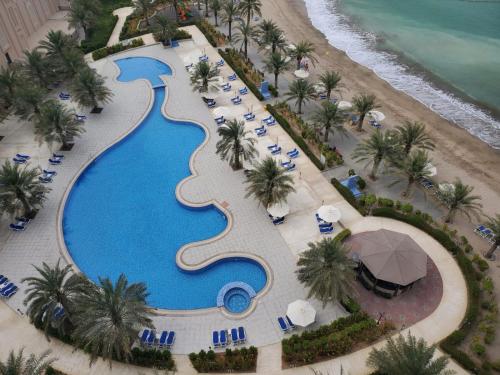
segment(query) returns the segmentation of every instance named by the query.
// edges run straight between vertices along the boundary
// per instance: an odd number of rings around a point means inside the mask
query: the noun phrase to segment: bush
[[[390,207],[390,208],[394,207],[394,201],[388,198],[384,198],[380,197],[377,199],[377,203],[379,207]]]
[[[144,45],[142,38],[138,38],[131,41],[128,45],[124,45],[120,43],[94,51],[92,54],[94,61],[101,59],[109,55],[133,48],[139,47]]]
[[[346,311],[352,314],[358,313],[361,312],[361,307],[357,301],[351,297],[347,297],[347,298],[340,301],[341,305],[345,308]]]
[[[366,188],[366,181],[360,177],[359,177],[357,181],[357,185],[360,190],[362,190]]]
[[[138,366],[147,367],[152,367],[163,370],[175,370],[175,363],[169,350],[165,350],[149,349],[143,349],[136,347],[132,349],[132,357],[130,363]]]
[[[230,372],[255,371],[256,367],[258,353],[257,348],[251,346],[250,348],[232,349],[228,349],[223,353],[216,354],[214,351],[210,350],[206,352],[202,350],[198,353],[190,353],[189,358],[195,369],[200,373],[219,372]]]
[[[485,354],[486,350],[485,346],[480,343],[476,341],[474,341],[470,346],[471,350],[477,355],[481,357],[482,356]]]
[[[279,95],[278,89],[273,85],[271,84],[269,84],[269,90],[273,97],[278,97]]]
[[[480,271],[483,272],[489,269],[489,265],[488,262],[481,257],[479,255],[475,254],[472,259],[472,260],[477,266]]]
[[[411,204],[407,203],[403,204],[402,204],[400,208],[403,213],[409,214],[413,212],[413,206]]]
[[[89,38],[82,41],[80,46],[82,50],[85,54],[98,49],[106,46],[109,39],[118,20],[118,16],[112,15],[111,12],[107,14],[104,10],[101,16],[99,16],[95,26],[89,30]]]
[[[339,241],[340,242],[344,242],[351,234],[351,233],[350,229],[346,228],[347,229],[344,229],[335,236],[335,240]]]

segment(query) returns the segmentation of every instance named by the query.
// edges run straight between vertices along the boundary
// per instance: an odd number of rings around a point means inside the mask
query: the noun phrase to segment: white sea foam
[[[423,77],[411,72],[409,68],[400,62],[395,55],[375,49],[376,36],[357,29],[348,22],[347,18],[337,11],[336,0],[305,0],[308,15],[313,25],[324,34],[331,45],[345,52],[352,60],[371,69],[380,77],[390,83],[393,87],[410,95],[443,117],[453,122],[496,149],[500,149],[500,123],[476,105],[466,102],[452,93],[444,91],[434,85]]]

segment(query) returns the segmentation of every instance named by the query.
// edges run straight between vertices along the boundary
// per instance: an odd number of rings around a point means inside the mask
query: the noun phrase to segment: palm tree
[[[64,267],[60,267],[60,259],[53,268],[44,262],[41,267],[34,266],[39,275],[25,278],[21,281],[29,286],[25,291],[26,296],[23,304],[28,305],[27,314],[32,322],[43,325],[47,337],[48,339],[48,331],[51,325],[56,325],[61,334],[68,334],[74,326],[73,321],[74,306],[76,301],[89,287],[89,282],[86,278],[79,274],[72,273],[72,266],[68,265]],[[58,308],[64,308],[64,313],[63,317],[59,319],[55,318],[55,314]]]
[[[48,101],[40,108],[40,114],[36,117],[35,124],[35,134],[40,144],[44,141],[51,146],[55,142],[61,143],[64,150],[67,149],[74,136],[78,136],[85,131],[82,126],[82,122],[76,120],[74,112],[66,109],[64,105],[55,101]]]
[[[221,138],[216,145],[216,153],[220,155],[222,160],[228,160],[231,167],[235,170],[242,169],[241,156],[245,160],[250,160],[255,157],[258,153],[254,146],[256,142],[255,138],[249,137],[250,131],[245,131],[245,123],[242,121],[232,120],[218,128],[218,133]]]
[[[238,4],[234,1],[236,0],[225,0],[222,4],[222,9],[223,13],[221,19],[222,23],[228,25],[228,38],[230,42],[232,39],[232,24],[234,20],[239,14],[239,9]]]
[[[255,38],[261,48],[268,46],[272,47],[271,48],[271,53],[275,53],[277,49],[284,50],[286,45],[286,40],[283,32],[273,21],[269,20],[263,20],[258,26],[255,36]]]
[[[121,274],[114,285],[109,278],[99,279],[99,287],[89,288],[87,294],[78,299],[76,307],[74,336],[77,346],[82,347],[91,354],[91,361],[95,361],[99,355],[109,361],[111,367],[113,357],[120,361],[128,361],[131,356],[131,348],[138,335],[139,331],[144,327],[153,328],[148,307],[146,305],[146,299],[148,295],[146,285],[142,283],[129,284],[125,275]]]
[[[68,35],[59,30],[57,31],[51,30],[47,33],[46,40],[39,42],[39,48],[44,49],[47,56],[55,62],[59,63],[65,61],[64,54],[66,50],[77,48],[75,41]]]
[[[403,149],[404,154],[407,155],[409,154],[413,147],[426,150],[433,150],[435,146],[429,137],[426,133],[424,124],[417,122],[412,122],[406,121],[403,125],[396,127],[398,134],[399,141]]]
[[[365,117],[370,111],[375,109],[380,106],[376,103],[376,97],[371,94],[362,94],[354,97],[353,100],[353,110],[357,113],[359,117],[358,121],[357,130],[360,131],[362,130],[363,122]]]
[[[168,40],[170,46],[172,44],[172,40],[175,36],[177,32],[178,28],[176,23],[172,21],[166,16],[162,14],[157,14],[154,18],[154,23],[156,33],[155,35],[159,38],[157,39],[165,45]]]
[[[309,249],[302,253],[298,262],[297,277],[300,282],[309,288],[308,298],[315,297],[323,303],[324,308],[328,302],[335,303],[355,294],[355,284],[356,274],[354,270],[355,264],[348,255],[349,249],[340,242],[332,238],[325,238],[318,242],[308,244]]]
[[[170,2],[172,3],[172,7],[175,15],[176,24],[175,22],[176,27],[179,21],[179,13],[178,0],[170,0]]]
[[[50,366],[57,359],[52,359],[48,358],[50,351],[45,351],[39,356],[32,354],[26,359],[24,355],[23,349],[20,349],[17,354],[12,351],[11,350],[6,362],[0,362],[0,375],[44,375]]]
[[[256,14],[259,16],[262,16],[261,9],[262,4],[260,0],[241,0],[239,4],[239,12],[242,16],[246,16],[247,18],[247,25],[250,25],[251,18]]]
[[[486,258],[491,259],[495,251],[500,245],[500,214],[498,214],[493,218],[489,218],[489,220],[486,224],[487,227],[491,230],[493,234],[492,245],[488,251],[485,255]]]
[[[340,85],[341,78],[340,74],[334,71],[327,71],[320,75],[319,79],[326,91],[327,95],[327,100],[329,101],[330,100],[332,91],[336,91]]]
[[[302,112],[302,104],[307,102],[313,98],[315,94],[314,86],[304,79],[298,79],[294,81],[289,85],[289,91],[286,93],[287,101],[294,99],[295,101],[295,105],[298,106],[298,113],[301,114]]]
[[[392,160],[393,168],[393,173],[407,180],[407,185],[405,189],[402,193],[402,196],[409,197],[412,187],[415,183],[423,178],[427,178],[431,177],[431,173],[429,165],[431,162],[427,152],[423,150],[414,150],[403,159],[395,158]],[[399,183],[398,179],[395,183]]]
[[[472,216],[479,218],[481,211],[482,205],[477,201],[481,199],[481,196],[471,195],[474,187],[462,183],[460,179],[458,179],[453,183],[453,187],[442,193],[440,195],[443,202],[448,208],[448,212],[445,218],[445,223],[451,223],[457,212],[460,212],[470,220]]]
[[[272,157],[267,157],[261,162],[256,164],[254,169],[249,171],[246,182],[250,185],[246,188],[247,193],[245,197],[254,196],[263,206],[267,208],[275,204],[286,201],[287,196],[295,190],[293,186],[293,179],[291,175],[287,173],[285,169],[280,167]]]
[[[63,75],[67,78],[72,79],[82,70],[89,68],[85,62],[84,57],[81,50],[75,48],[71,48],[63,51],[62,57],[63,61],[61,66]]]
[[[315,48],[313,43],[309,41],[301,41],[295,45],[295,49],[292,50],[292,54],[296,59],[297,65],[297,69],[300,69],[300,63],[303,58],[308,58],[313,64],[314,65],[317,61],[316,57],[314,55]]]
[[[88,39],[89,35],[89,30],[91,26],[95,24],[98,15],[97,11],[97,7],[90,6],[90,3],[94,3],[93,1],[85,0],[74,0],[69,4],[71,4],[70,9],[68,15],[68,20],[69,26],[76,30],[80,27],[83,29],[85,35],[85,39]]]
[[[278,76],[288,70],[290,65],[286,58],[279,53],[272,53],[264,60],[265,66],[267,71],[274,74],[274,84],[277,89],[278,86]]]
[[[4,212],[13,216],[20,216],[30,218],[34,217],[37,210],[41,208],[46,198],[45,195],[51,190],[39,181],[40,171],[38,168],[29,168],[27,165],[23,166],[16,164],[13,165],[7,160],[0,169],[0,212]]]
[[[197,91],[201,93],[207,93],[210,87],[214,86],[216,83],[216,78],[219,74],[217,66],[204,61],[201,61],[195,65],[194,71],[191,75],[191,83],[193,86],[193,91]]]
[[[31,119],[34,115],[38,115],[40,112],[40,108],[44,101],[47,93],[45,89],[35,84],[31,84],[27,82],[23,82],[16,90],[16,96],[14,100],[15,114],[23,119]]]
[[[379,349],[373,348],[367,360],[367,365],[382,374],[415,375],[449,375],[454,374],[454,371],[446,369],[449,359],[443,356],[434,358],[436,346],[428,346],[423,338],[417,339],[409,332],[407,338],[400,334],[395,340],[392,337],[388,339],[384,349]]]
[[[205,18],[208,18],[209,14],[209,3],[208,5],[209,1],[210,0],[205,0]]]
[[[397,150],[397,140],[394,134],[389,131],[383,132],[377,129],[376,132],[372,133],[368,139],[364,140],[356,146],[355,150],[353,151],[352,158],[357,161],[367,161],[367,165],[372,164],[372,168],[369,175],[374,181],[377,177],[377,173],[380,166],[383,162],[392,160]]]
[[[9,66],[5,67],[0,67],[0,98],[5,106],[7,108],[11,107],[14,102],[16,90],[19,80],[20,80],[19,73],[17,66]]]
[[[71,85],[72,92],[77,102],[84,107],[91,107],[93,113],[100,112],[99,103],[106,103],[110,101],[113,94],[105,85],[105,80],[91,68],[86,68],[79,71]]]
[[[47,88],[51,82],[51,78],[53,77],[52,71],[52,67],[49,60],[36,48],[30,51],[26,50],[24,53],[26,62],[23,66],[25,72],[27,76],[38,83],[41,87]]]
[[[234,35],[233,41],[236,43],[241,43],[240,47],[240,51],[243,49],[245,57],[248,57],[248,45],[249,41],[255,37],[255,31],[253,27],[248,23],[241,22],[236,28],[237,34]]]
[[[215,27],[216,26],[218,26],[218,13],[222,8],[221,0],[210,0],[210,7],[211,7],[214,14]]]
[[[149,28],[150,25],[149,18],[149,12],[152,7],[153,7],[153,3],[149,0],[134,0],[134,5],[135,9],[143,14],[145,18],[146,24]]]
[[[325,132],[324,137],[324,142],[328,142],[328,138],[332,128],[344,134],[347,133],[342,123],[345,121],[346,115],[343,111],[339,109],[337,105],[328,101],[326,101],[321,103],[321,108],[314,113],[312,118],[314,122],[322,128],[323,128]]]

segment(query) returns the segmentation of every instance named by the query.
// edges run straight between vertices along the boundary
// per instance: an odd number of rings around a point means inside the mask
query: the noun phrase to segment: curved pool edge
[[[217,235],[205,240],[188,243],[181,247],[176,254],[176,263],[184,271],[195,271],[200,270],[224,259],[237,258],[244,258],[257,262],[263,269],[266,275],[266,283],[253,299],[249,308],[243,314],[236,314],[230,313],[223,308],[215,307],[186,310],[173,310],[149,306],[151,312],[156,315],[169,316],[189,316],[200,315],[216,311],[220,311],[229,318],[240,319],[251,314],[255,309],[259,299],[267,293],[271,287],[273,279],[272,270],[264,259],[251,253],[235,252],[215,255],[197,264],[189,264],[183,260],[182,256],[188,249],[218,241],[227,235],[233,226],[233,217],[231,212],[226,209],[215,199],[200,203],[186,200],[180,191],[184,183],[199,176],[194,164],[195,157],[208,142],[210,138],[210,132],[205,125],[194,120],[177,118],[168,114],[166,108],[170,99],[170,95],[166,95],[166,99],[161,106],[161,113],[168,119],[179,122],[192,122],[195,126],[199,126],[205,133],[205,137],[203,141],[190,156],[189,163],[190,175],[180,181],[176,187],[176,199],[188,207],[198,208],[213,205],[225,215],[228,222],[225,229]],[[115,55],[107,58],[106,64],[111,62],[115,73],[111,78],[114,83],[133,85],[144,81],[148,89],[149,101],[148,106],[137,122],[115,140],[98,151],[87,160],[77,171],[64,190],[63,196],[58,206],[56,220],[56,232],[59,254],[75,272],[83,273],[74,261],[64,240],[63,221],[65,207],[73,187],[85,170],[98,158],[104,153],[126,138],[138,128],[149,114],[154,103],[154,88],[147,79],[139,79],[128,82],[117,80],[121,72],[114,59]],[[174,78],[177,70],[161,58],[145,56],[160,61],[171,68],[172,73],[171,77]],[[163,76],[159,76],[165,84],[166,89],[168,89],[168,83]],[[127,58],[126,55],[119,59]],[[146,48],[146,46],[138,48]]]

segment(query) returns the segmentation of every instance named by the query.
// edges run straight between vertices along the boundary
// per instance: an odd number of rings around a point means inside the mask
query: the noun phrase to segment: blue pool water
[[[194,309],[215,307],[218,292],[226,284],[236,281],[246,282],[258,293],[266,284],[266,274],[261,265],[247,258],[231,258],[217,262],[202,270],[194,272],[186,272],[177,267],[175,257],[178,250],[186,244],[211,238],[221,233],[227,227],[227,217],[213,205],[194,209],[181,204],[175,197],[176,186],[181,180],[190,175],[189,158],[206,137],[204,130],[196,124],[171,120],[164,117],[161,112],[166,89],[158,75],[172,75],[171,70],[167,65],[155,59],[134,57],[115,61],[122,72],[117,80],[125,82],[141,78],[149,80],[154,88],[154,103],[147,117],[129,136],[106,151],[84,170],[73,187],[64,210],[63,228],[66,245],[76,265],[90,278],[96,282],[100,276],[115,279],[123,272],[131,282],[146,282],[150,295],[148,302],[151,306],[168,309]]]

